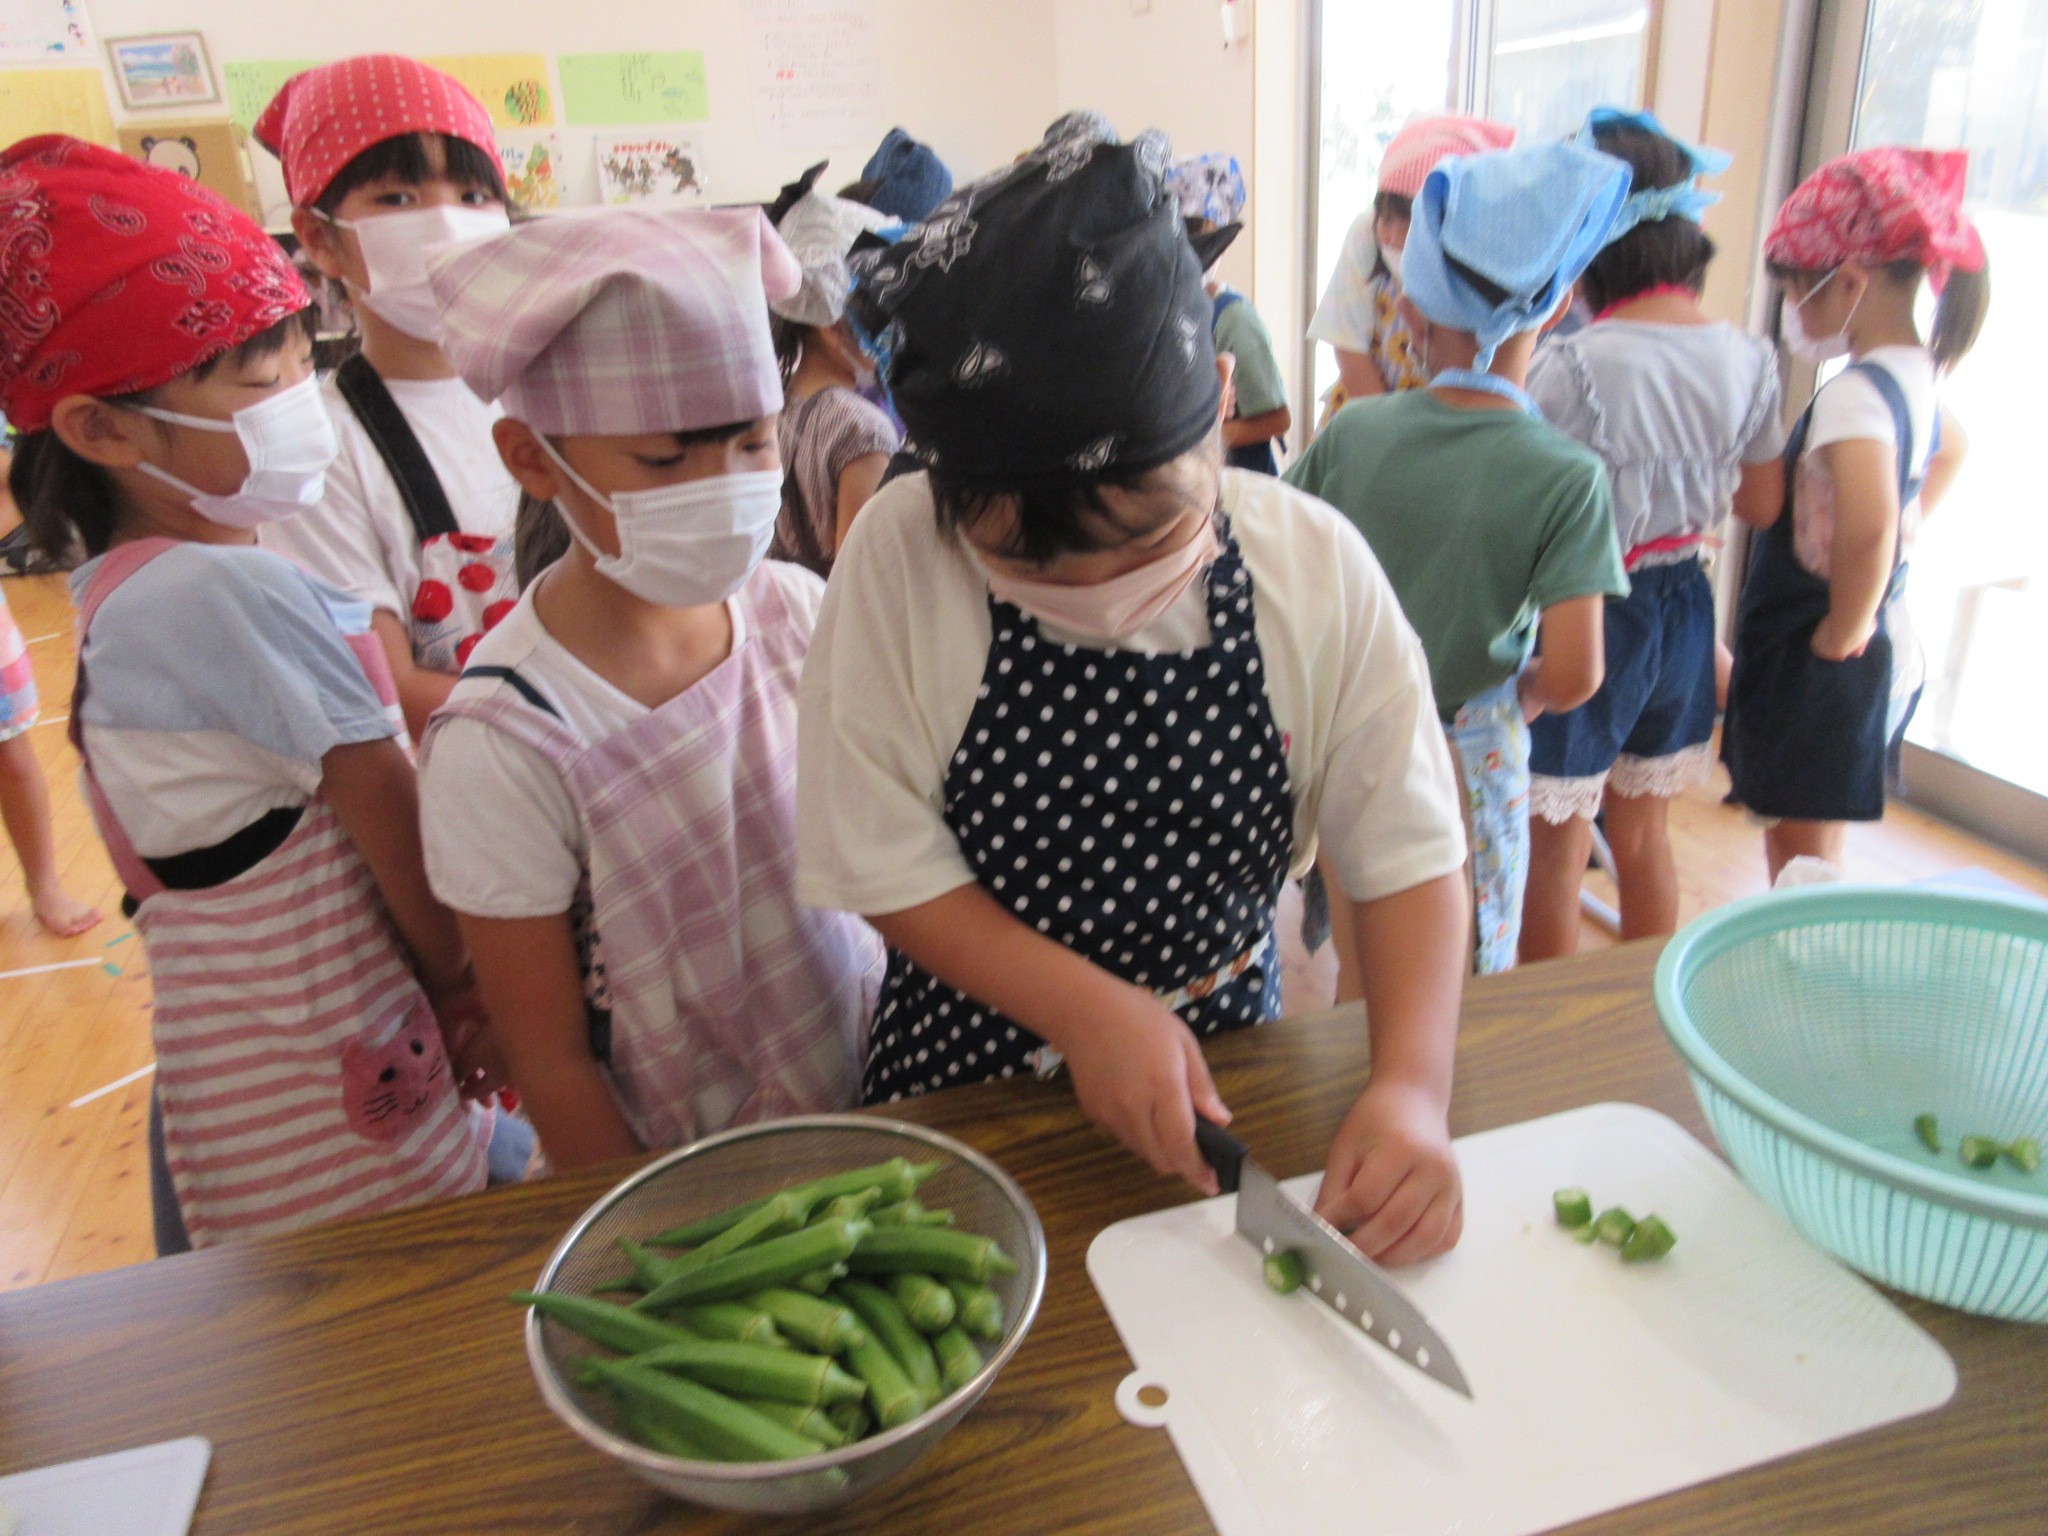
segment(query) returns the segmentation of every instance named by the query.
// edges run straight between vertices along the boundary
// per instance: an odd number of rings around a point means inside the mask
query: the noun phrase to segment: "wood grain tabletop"
[[[658,1533],[887,1533],[891,1536],[1203,1536],[1211,1526],[1165,1434],[1125,1426],[1111,1400],[1130,1363],[1084,1272],[1083,1253],[1103,1226],[1187,1200],[1085,1124],[1066,1085],[1010,1081],[951,1091],[890,1109],[980,1148],[1014,1175],[1035,1202],[1048,1235],[1051,1276],[1036,1327],[983,1401],[919,1466],[853,1509],[777,1523],[669,1502],[577,1440],[543,1407],[524,1363],[520,1313],[502,1298],[533,1279],[561,1234],[630,1164],[0,1296],[0,1474],[195,1433],[211,1439],[215,1452],[195,1536],[648,1536]],[[1961,1386],[1945,1410],[1569,1527],[1578,1536],[2036,1536],[2048,1531],[2048,1328],[1994,1322],[1899,1299],[1955,1358]],[[1460,1135],[1608,1099],[1648,1104],[1707,1136],[1683,1073],[1656,1024],[1648,992],[1656,947],[1636,945],[1477,982],[1468,991],[1453,1122]],[[1364,1075],[1363,1020],[1354,1010],[1339,1010],[1221,1039],[1208,1052],[1238,1130],[1277,1176],[1314,1170]]]

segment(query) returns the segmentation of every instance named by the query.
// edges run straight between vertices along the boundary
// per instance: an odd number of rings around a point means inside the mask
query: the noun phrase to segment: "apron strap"
[[[461,531],[437,473],[408,421],[379,373],[359,352],[343,362],[334,372],[336,387],[364,429],[390,473],[411,519],[418,543]]]

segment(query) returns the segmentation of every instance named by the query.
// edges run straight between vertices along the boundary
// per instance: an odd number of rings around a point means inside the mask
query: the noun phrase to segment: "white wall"
[[[216,68],[230,61],[341,57],[370,50],[425,55],[691,50],[705,54],[710,118],[686,128],[695,136],[714,200],[765,199],[810,162],[831,155],[826,186],[854,180],[882,133],[896,122],[932,144],[962,179],[995,167],[1035,140],[1056,111],[1052,0],[878,0],[882,117],[857,143],[789,145],[767,143],[753,121],[754,56],[746,0],[622,0],[580,6],[555,0],[92,0],[90,15],[100,37],[196,28],[203,33]],[[560,128],[567,200],[592,200],[595,176],[589,129]],[[135,120],[207,115],[216,108],[125,115]]]
[[[1254,165],[1254,49],[1249,39],[1225,49],[1218,0],[1052,0],[1056,113],[1087,107],[1103,112],[1125,138],[1155,126],[1169,135],[1178,156],[1219,151],[1236,154],[1250,178]],[[1222,263],[1222,276],[1247,292],[1253,284],[1253,239],[1241,237]],[[977,15],[1024,8],[1019,0],[982,1],[973,7]]]

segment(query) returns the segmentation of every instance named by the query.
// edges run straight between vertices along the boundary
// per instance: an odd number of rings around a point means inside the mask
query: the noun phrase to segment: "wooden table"
[[[1186,1190],[1151,1175],[1084,1124],[1066,1087],[1011,1081],[958,1090],[897,1108],[984,1150],[1011,1172],[1035,1200],[1050,1239],[1051,1278],[1036,1328],[982,1403],[916,1470],[849,1512],[777,1524],[692,1509],[663,1499],[572,1437],[543,1407],[526,1371],[519,1313],[501,1298],[534,1277],[559,1235],[626,1165],[233,1248],[0,1296],[0,1473],[195,1433],[216,1447],[197,1535],[613,1536],[763,1530],[932,1536],[1200,1536],[1211,1528],[1166,1435],[1125,1426],[1111,1400],[1129,1362],[1083,1270],[1086,1245],[1106,1224],[1186,1200]],[[2048,1529],[2048,1329],[1981,1320],[1909,1300],[1902,1303],[1956,1358],[1961,1387],[1946,1410],[1572,1527],[1577,1536],[2039,1536]],[[1639,945],[1474,984],[1468,995],[1453,1126],[1460,1135],[1609,1098],[1647,1103],[1706,1135],[1682,1072],[1654,1022],[1648,989],[1656,948]],[[1362,1020],[1342,1010],[1224,1039],[1209,1052],[1238,1128],[1276,1174],[1314,1169],[1362,1079]]]

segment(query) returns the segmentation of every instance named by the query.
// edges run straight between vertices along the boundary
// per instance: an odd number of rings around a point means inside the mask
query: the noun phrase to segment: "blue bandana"
[[[1480,344],[1476,367],[1486,370],[1499,343],[1546,321],[1603,245],[1628,193],[1630,170],[1621,160],[1569,142],[1447,158],[1430,173],[1415,203],[1401,270],[1405,295],[1433,323],[1473,334]],[[1505,292],[1497,303],[1487,298],[1452,266],[1453,262]]]
[[[1641,190],[1630,195],[1606,241],[1610,245],[1639,225],[1675,216],[1699,223],[1706,209],[1721,201],[1721,193],[1701,191],[1698,184],[1702,177],[1724,174],[1733,158],[1722,150],[1689,144],[1666,131],[1652,112],[1627,112],[1607,105],[1592,109],[1575,142],[1596,149],[1595,130],[1605,127],[1635,127],[1672,141],[1687,155],[1693,170],[1686,180],[1668,187]]]

